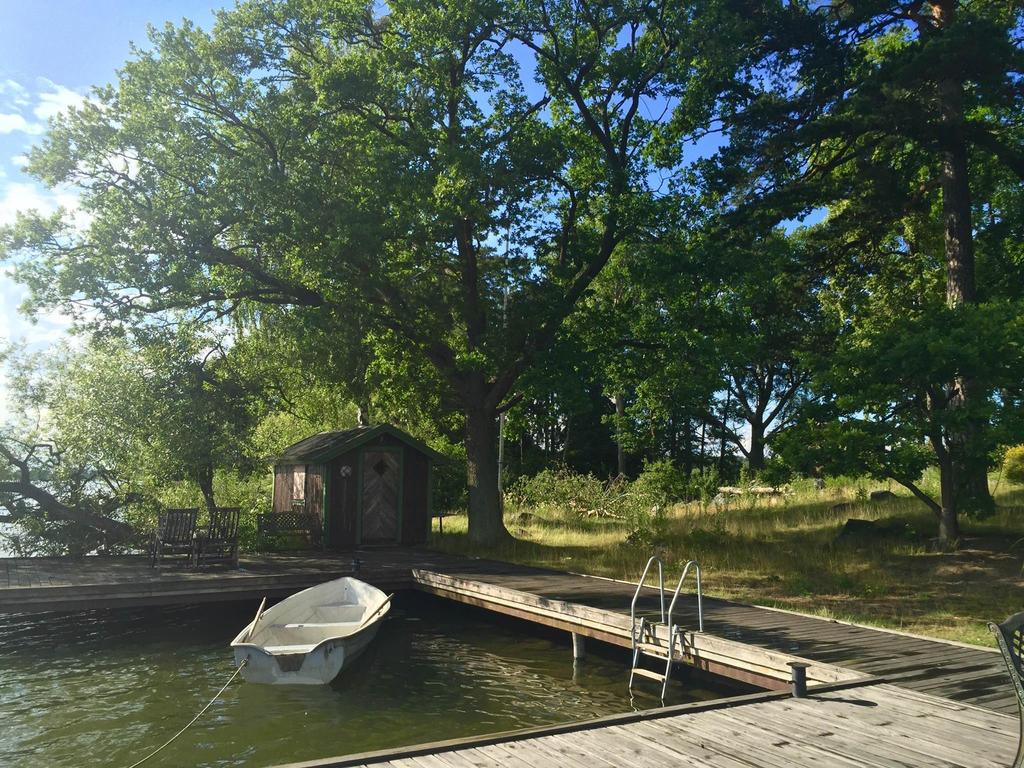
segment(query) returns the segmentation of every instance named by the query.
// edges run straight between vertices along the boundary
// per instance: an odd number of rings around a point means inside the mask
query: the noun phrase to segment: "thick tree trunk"
[[[370,426],[370,409],[368,403],[359,403],[357,406],[357,425],[360,427],[366,427]]]
[[[963,86],[956,79],[946,79],[939,84],[942,125],[942,191],[947,282],[947,305],[954,309],[975,303],[977,299],[969,174],[968,146],[963,133]],[[988,488],[986,447],[984,436],[987,426],[983,419],[972,417],[965,420],[963,427],[950,437],[950,450],[957,511],[987,512],[995,505]],[[985,393],[979,391],[971,375],[960,375],[953,383],[954,396],[950,400],[950,409],[971,408]],[[952,23],[954,4],[943,9],[945,26]]]
[[[765,437],[764,439],[765,425],[755,420],[750,422],[750,446],[748,456],[748,468],[752,474],[759,472],[764,468],[765,458]]]
[[[477,407],[466,409],[466,422],[467,479],[469,498],[469,536],[472,541],[483,544],[499,543],[509,537],[503,521],[501,498],[498,485],[497,456],[497,438],[496,415],[493,410]]]

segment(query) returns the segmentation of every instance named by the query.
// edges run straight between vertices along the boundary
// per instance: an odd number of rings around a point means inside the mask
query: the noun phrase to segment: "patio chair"
[[[995,635],[1015,691],[1019,714],[1020,732],[1016,756],[1011,768],[1024,768],[1024,690],[1022,660],[1024,653],[1024,611],[1010,617],[1000,624],[989,623],[989,628]]]
[[[171,555],[184,555],[190,561],[193,553],[198,509],[170,509],[159,516],[158,524],[150,550],[151,566],[155,567],[164,556]]]
[[[238,568],[238,532],[240,512],[239,508],[219,508],[211,511],[209,525],[199,530],[195,538],[193,554],[193,565],[197,567],[210,562],[230,562],[234,567]]]

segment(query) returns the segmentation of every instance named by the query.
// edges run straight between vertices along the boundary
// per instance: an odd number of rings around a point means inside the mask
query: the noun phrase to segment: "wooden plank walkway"
[[[970,703],[1008,714],[1016,714],[1016,705],[1001,657],[996,650],[924,638],[711,598],[704,598],[705,633],[768,650],[794,655],[825,664],[842,666],[869,675],[884,676],[909,689]],[[465,560],[461,567],[449,566],[442,570],[448,577],[479,581],[501,588],[519,591],[542,599],[562,601],[628,615],[635,584],[489,561]],[[696,627],[695,600],[681,598],[677,610],[679,626]],[[641,606],[647,612],[657,612],[656,590],[646,590]]]
[[[804,699],[762,695],[609,717],[587,722],[297,763],[279,768],[341,768],[345,766],[389,766],[393,768],[601,768],[618,765],[636,768],[672,768],[679,765],[701,768],[817,768],[821,766],[871,766],[879,768],[1004,768],[1012,762],[1017,736],[1017,719],[884,683],[822,692]]]
[[[905,688],[1009,713],[1015,712],[1015,702],[999,655],[992,650],[915,637],[715,599],[705,598],[705,630],[708,635],[765,652],[803,657],[823,665],[834,665],[865,674],[884,676]],[[352,573],[352,553],[346,554],[278,555],[243,557],[241,569],[209,569],[198,572],[176,567],[150,568],[146,557],[86,558],[0,559],[0,612],[55,610],[218,601],[280,597],[328,579]],[[558,601],[626,616],[635,586],[627,583],[505,563],[457,557],[420,549],[392,548],[361,551],[358,556],[364,562],[358,576],[385,589],[425,588],[412,579],[413,568],[522,593],[531,602]],[[688,628],[697,626],[693,599],[680,600],[679,624]],[[653,590],[646,591],[642,608],[654,610]],[[463,600],[495,611],[498,605],[474,598]],[[564,628],[569,629],[574,618],[567,614]],[[537,620],[525,610],[527,620]],[[601,638],[616,643],[616,637]]]

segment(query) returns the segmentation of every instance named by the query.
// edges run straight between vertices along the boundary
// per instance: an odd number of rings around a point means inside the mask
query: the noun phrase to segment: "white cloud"
[[[32,134],[37,134],[41,133],[45,130],[45,126],[39,123],[33,123],[26,120],[22,115],[14,113],[0,113],[0,134],[4,134],[18,132],[22,132]]]
[[[44,81],[48,89],[37,94],[38,102],[33,112],[37,119],[46,121],[72,107],[79,108],[85,103],[86,97],[64,86],[48,81]]]
[[[18,169],[19,171],[28,164],[29,158],[24,153],[20,153],[11,157],[10,160],[11,165]]]
[[[78,226],[87,226],[88,221],[83,213],[79,211],[78,195],[73,190],[66,188],[59,188],[55,190],[47,190],[35,184],[26,182],[12,182],[0,186],[0,226],[13,223],[19,211],[24,212],[31,210],[44,214],[51,213],[61,207],[72,213]]]
[[[11,79],[0,80],[0,103],[10,104],[19,107],[27,106],[30,102],[28,90],[18,82]]]

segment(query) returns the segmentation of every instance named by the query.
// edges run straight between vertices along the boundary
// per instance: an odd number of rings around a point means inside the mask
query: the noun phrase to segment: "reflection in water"
[[[236,681],[197,724],[146,766],[260,766],[597,716],[630,709],[625,657],[605,658],[593,654],[574,666],[565,638],[530,635],[519,625],[491,621],[491,617],[437,601],[412,596],[401,599],[368,651],[331,686],[264,686]],[[0,620],[0,766],[127,766],[159,745],[201,708],[232,673],[229,639],[252,618],[253,605],[246,604],[4,617]],[[670,703],[725,695],[674,684]],[[637,703],[654,707],[654,697]]]

